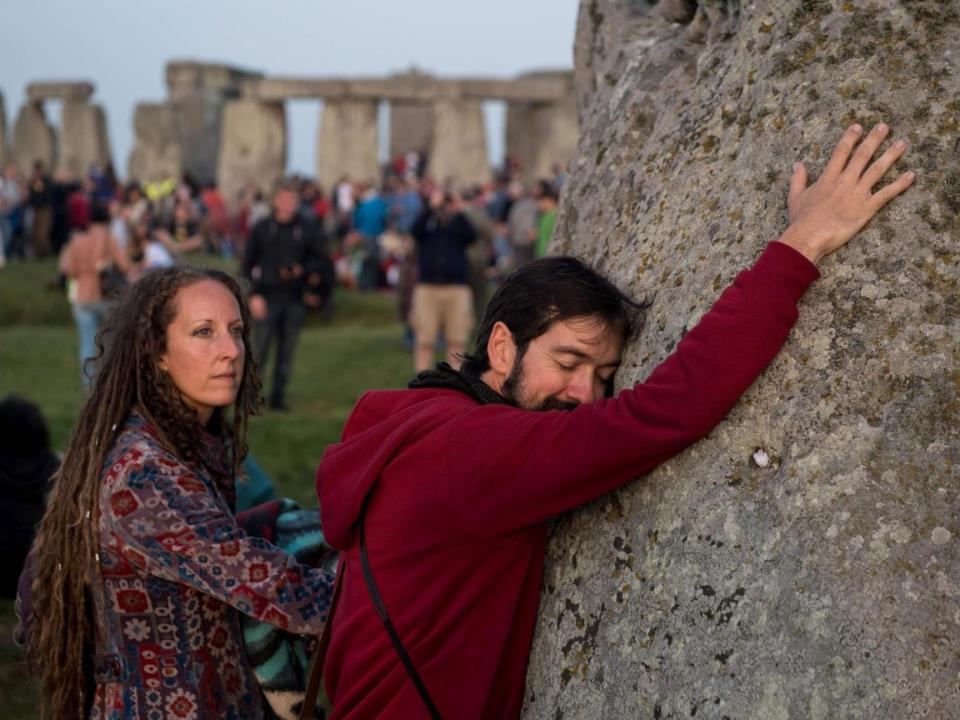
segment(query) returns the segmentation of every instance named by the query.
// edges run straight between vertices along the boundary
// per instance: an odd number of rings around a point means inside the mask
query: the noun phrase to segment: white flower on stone
[[[752,458],[756,465],[761,468],[764,468],[770,465],[771,459],[768,453],[763,448],[759,448],[753,453]]]

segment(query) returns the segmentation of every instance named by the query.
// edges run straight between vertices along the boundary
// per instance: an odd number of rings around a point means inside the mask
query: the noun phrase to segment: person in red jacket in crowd
[[[361,397],[345,426],[342,440],[325,451],[317,476],[324,533],[329,543],[341,551],[338,592],[324,668],[325,689],[334,706],[331,718],[518,718],[537,612],[548,520],[614,489],[657,466],[707,434],[721,420],[782,347],[798,315],[797,302],[819,274],[814,263],[848,242],[882,206],[910,186],[914,173],[906,172],[874,194],[873,188],[906,150],[901,140],[871,161],[889,129],[881,123],[865,136],[858,125],[847,130],[818,181],[808,187],[805,166],[796,163],[788,195],[790,225],[749,270],[742,271],[693,330],[646,380],[612,397],[612,380],[631,329],[632,302],[609,282],[573,258],[545,258],[513,272],[492,299],[478,333],[476,348],[459,373],[446,365],[419,375],[407,390],[370,392]]]

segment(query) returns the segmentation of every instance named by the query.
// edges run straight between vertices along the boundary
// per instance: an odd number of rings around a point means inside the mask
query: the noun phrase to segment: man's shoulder
[[[365,392],[355,405],[344,429],[344,438],[382,423],[395,427],[410,423],[421,424],[430,417],[443,416],[453,419],[479,406],[477,401],[460,391],[443,388],[422,388],[424,389],[376,390]]]

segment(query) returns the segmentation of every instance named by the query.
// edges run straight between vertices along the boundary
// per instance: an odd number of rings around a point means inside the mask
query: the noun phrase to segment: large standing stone
[[[143,182],[157,182],[172,178],[178,179],[183,171],[183,156],[171,109],[167,104],[141,103],[136,106],[134,117],[135,143],[128,162],[128,177]]]
[[[517,159],[520,165],[521,176],[527,181],[552,176],[552,169],[555,164],[566,167],[575,153],[579,131],[575,96],[571,92],[570,97],[560,102],[538,103],[512,102],[508,104],[507,121],[507,154]]]
[[[92,164],[102,167],[112,158],[104,110],[100,105],[83,102],[68,101],[63,104],[61,116],[60,145],[60,165],[70,170],[76,178],[86,174]]]
[[[20,173],[27,177],[31,174],[34,162],[40,160],[48,173],[52,171],[56,158],[56,143],[53,129],[47,121],[42,105],[38,102],[28,102],[22,106],[15,121],[13,137],[12,154]]]
[[[390,102],[390,159],[410,151],[426,151],[430,146],[433,133],[433,108],[428,103],[414,103]]]
[[[264,191],[269,191],[276,180],[282,176],[285,170],[287,146],[285,110],[282,103],[247,100],[236,100],[225,104],[222,141],[217,169],[218,183],[224,197],[230,204],[235,202],[239,192],[249,180]]]
[[[317,172],[319,181],[324,187],[331,188],[344,174],[355,181],[376,181],[380,175],[378,156],[378,106],[376,102],[367,100],[361,101],[338,100],[324,102],[319,132]]]
[[[206,183],[215,180],[222,127],[224,105],[228,100],[239,97],[243,82],[261,77],[259,74],[224,65],[181,61],[167,63],[166,76],[171,110],[182,153],[183,170],[199,183]]]
[[[490,167],[487,151],[485,128],[481,102],[477,100],[454,98],[444,98],[436,101],[434,107],[433,137],[428,158],[428,172],[436,180],[442,182],[449,180],[462,184],[484,183],[490,179]]]
[[[785,194],[793,159],[803,159],[816,176],[846,125],[886,120],[913,145],[901,166],[917,168],[919,180],[846,247],[822,263],[823,277],[803,299],[799,322],[783,351],[722,424],[703,440],[651,475],[561,520],[549,547],[540,620],[528,672],[526,718],[741,718],[745,720],[955,718],[960,702],[960,160],[960,12],[955,2],[886,0],[659,3],[583,0],[576,52],[582,134],[578,156],[563,195],[554,251],[578,253],[634,294],[655,297],[644,331],[628,347],[618,380],[622,386],[646,377],[708,308],[722,288],[786,227]],[[675,25],[655,16],[674,11]]]
[[[0,92],[0,169],[8,163],[9,152],[7,138],[7,124],[5,104],[3,94]]]

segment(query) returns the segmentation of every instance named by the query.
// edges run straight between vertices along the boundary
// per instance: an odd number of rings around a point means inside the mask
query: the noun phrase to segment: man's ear
[[[517,349],[511,330],[501,321],[497,321],[493,327],[487,345],[487,351],[490,367],[493,372],[503,377],[508,377],[515,363]]]

